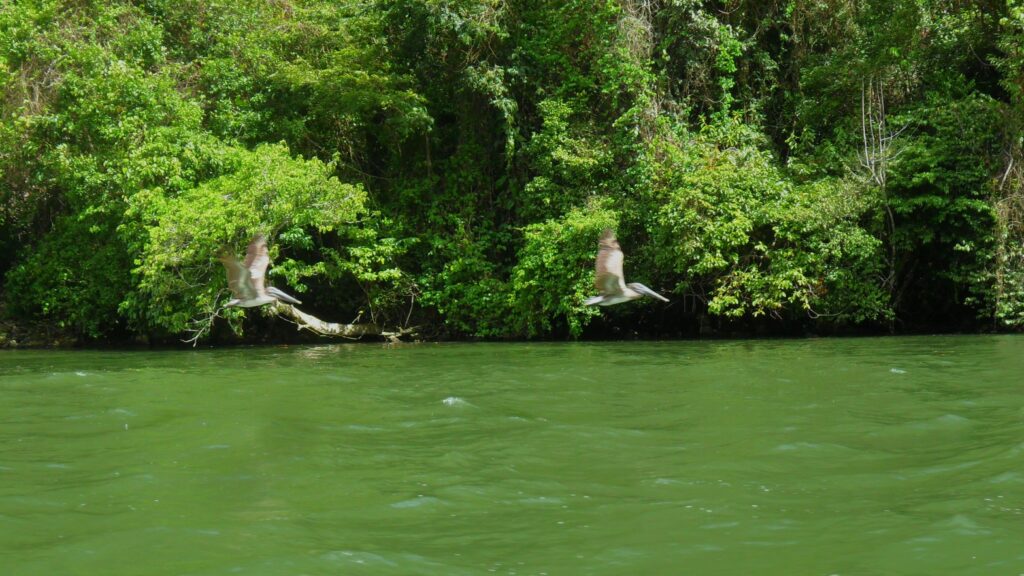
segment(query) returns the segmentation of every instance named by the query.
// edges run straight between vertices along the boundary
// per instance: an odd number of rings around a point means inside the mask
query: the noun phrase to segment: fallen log
[[[271,307],[271,311],[276,315],[284,317],[289,321],[295,324],[299,330],[307,330],[319,335],[327,337],[339,337],[351,339],[358,339],[365,336],[379,336],[387,338],[393,342],[399,342],[402,337],[409,336],[415,337],[418,327],[399,328],[393,331],[384,330],[381,326],[375,323],[357,323],[347,324],[327,322],[300,310],[292,305],[276,300]],[[182,341],[196,346],[201,338],[209,332],[215,319],[221,317],[220,313],[224,308],[218,308],[204,318],[196,319],[191,322],[192,327],[187,330],[193,336]]]
[[[289,304],[278,301],[275,304],[275,312],[289,318],[297,325],[299,330],[305,329],[323,336],[335,336],[349,338],[359,338],[365,336],[387,336],[377,324],[367,323],[346,324],[327,322],[309,314],[305,313]]]
[[[385,331],[378,325],[374,323],[364,323],[344,324],[327,322],[304,312],[290,304],[276,301],[274,312],[287,317],[297,325],[299,330],[305,329],[323,336],[334,336],[355,339],[365,336],[383,336],[394,342],[398,342],[404,336],[415,335],[417,327],[400,328],[396,331]]]

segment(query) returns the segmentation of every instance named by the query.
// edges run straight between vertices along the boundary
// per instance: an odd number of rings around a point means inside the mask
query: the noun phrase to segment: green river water
[[[1013,335],[727,342],[356,345],[242,348],[190,351],[0,351],[0,575],[491,575],[1024,575],[1024,338]]]

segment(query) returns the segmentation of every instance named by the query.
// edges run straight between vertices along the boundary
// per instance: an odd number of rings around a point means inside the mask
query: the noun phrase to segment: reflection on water
[[[0,557],[10,574],[946,574],[1024,574],[1024,338],[1006,336],[731,342],[270,347],[178,352],[94,352],[12,351],[0,353]]]

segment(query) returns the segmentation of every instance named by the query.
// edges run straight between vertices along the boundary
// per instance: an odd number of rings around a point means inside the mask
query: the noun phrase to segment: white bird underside
[[[591,297],[584,301],[584,305],[592,305],[609,306],[648,296],[667,302],[666,298],[640,283],[632,283],[628,284],[624,283],[623,266],[624,257],[613,231],[605,228],[599,240],[599,248],[595,263],[595,286],[600,295]]]
[[[266,239],[262,236],[257,236],[248,244],[245,261],[241,263],[233,254],[223,253],[219,258],[227,271],[228,284],[234,298],[224,305],[228,307],[240,307],[249,308],[262,306],[280,300],[294,304],[301,304],[299,300],[273,287],[266,287],[265,282],[265,272],[270,262]]]

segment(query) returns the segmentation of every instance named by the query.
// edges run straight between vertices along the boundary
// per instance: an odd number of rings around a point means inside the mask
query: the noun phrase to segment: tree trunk
[[[358,338],[364,336],[375,336],[384,335],[380,326],[372,323],[344,324],[326,322],[309,314],[303,312],[291,305],[278,301],[275,308],[276,312],[293,320],[298,326],[300,330],[305,329],[324,336],[338,336],[348,338]]]

